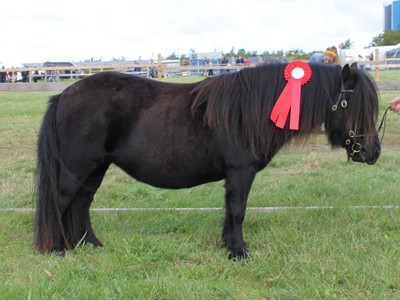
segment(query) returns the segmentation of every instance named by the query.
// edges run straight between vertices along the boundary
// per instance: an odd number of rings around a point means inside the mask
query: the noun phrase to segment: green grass
[[[173,77],[163,78],[162,81],[169,82],[189,83],[200,81],[205,79],[205,77],[199,76],[175,76],[177,77]]]
[[[367,299],[400,299],[400,293],[400,209],[350,209],[355,205],[400,205],[399,181],[400,159],[400,117],[389,112],[381,159],[373,166],[348,162],[344,150],[330,150],[322,135],[313,135],[307,143],[289,145],[275,157],[268,168],[258,174],[250,195],[249,206],[336,206],[329,210],[295,209],[265,213],[248,211],[244,227],[244,235],[251,252],[251,259],[245,262],[233,262],[228,260],[220,238],[223,211],[185,212],[163,211],[109,212],[92,212],[93,225],[96,233],[106,246],[98,250],[86,245],[67,254],[64,259],[51,255],[41,255],[32,249],[33,212],[0,212],[0,299]],[[0,208],[33,208],[33,174],[35,166],[36,136],[48,97],[54,92],[33,92],[17,93],[1,92],[0,97]],[[94,207],[223,207],[223,181],[183,190],[162,190],[138,183],[113,166],[109,171],[94,201]],[[387,107],[389,101],[400,91],[381,92],[381,110]]]
[[[399,81],[400,79],[400,70],[380,70],[379,73],[379,81],[381,82],[385,82],[389,81],[390,82]],[[368,72],[372,78],[375,78],[375,71],[368,71]]]
[[[63,259],[50,255],[41,255],[31,250],[29,242],[31,235],[27,230],[33,218],[28,214],[7,213],[3,215],[8,221],[2,229],[1,239],[7,242],[0,253],[2,266],[0,270],[2,299],[62,299],[291,299],[385,299],[397,299],[400,295],[399,254],[399,210],[363,210],[333,209],[318,211],[277,212],[269,214],[251,212],[247,215],[245,236],[252,251],[252,257],[246,262],[231,262],[226,259],[226,251],[220,246],[219,232],[223,212],[140,212],[94,213],[93,220],[106,245],[101,249],[93,249],[87,246],[72,251]]]

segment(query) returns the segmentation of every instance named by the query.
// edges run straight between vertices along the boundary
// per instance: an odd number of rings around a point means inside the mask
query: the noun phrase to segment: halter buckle
[[[352,146],[352,153],[349,155],[353,156],[358,153],[363,149],[362,145],[359,143],[354,143]]]

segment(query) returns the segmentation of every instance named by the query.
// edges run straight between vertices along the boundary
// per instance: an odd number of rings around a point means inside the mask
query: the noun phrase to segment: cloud
[[[166,56],[172,52],[181,53],[188,53],[191,48],[197,51],[220,51],[229,52],[233,46],[236,49],[243,48],[249,51],[270,51],[300,49],[305,51],[322,50],[331,45],[337,45],[347,39],[353,41],[356,47],[363,48],[371,42],[373,37],[383,32],[383,4],[375,0],[330,0],[322,1],[306,0],[302,1],[292,0],[281,1],[263,0],[231,1],[227,2],[211,0],[195,1],[180,0],[172,1],[122,0],[104,3],[92,0],[71,0],[61,7],[56,1],[44,0],[39,2],[24,0],[7,3],[7,10],[0,10],[0,26],[11,30],[2,30],[3,45],[0,60],[17,60],[23,62],[41,62],[47,60],[81,60],[92,57],[107,59],[124,56],[128,59],[149,58],[159,52]]]

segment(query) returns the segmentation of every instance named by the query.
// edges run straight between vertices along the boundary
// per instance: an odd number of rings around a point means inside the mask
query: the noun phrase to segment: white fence
[[[114,64],[70,66],[58,66],[30,68],[12,68],[0,69],[0,85],[6,83],[14,83],[20,81],[32,83],[44,78],[44,82],[62,82],[64,78],[72,79],[81,78],[92,75],[99,72],[110,71],[115,71],[144,77],[161,79],[162,77],[169,76],[207,75],[211,73],[216,75],[228,71],[234,71],[247,67],[243,65],[194,65],[165,64],[161,60],[161,54],[155,63],[141,64],[127,63],[125,64],[120,62]],[[380,71],[397,69],[400,70],[400,59],[394,58],[395,59],[379,60],[379,53],[373,61],[364,62],[356,61],[360,66],[367,66],[375,71],[375,81],[380,82]]]

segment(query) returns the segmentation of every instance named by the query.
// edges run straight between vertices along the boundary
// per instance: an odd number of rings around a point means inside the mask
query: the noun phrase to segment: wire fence
[[[255,207],[247,207],[248,211],[269,213],[270,212],[280,211],[301,210],[319,210],[342,209],[349,209],[353,210],[368,209],[375,209],[396,210],[400,208],[400,206],[396,205],[357,205],[355,206],[289,206]],[[154,208],[92,208],[89,210],[96,212],[135,212],[150,211],[173,212],[190,212],[195,211],[199,212],[216,211],[222,211],[225,209],[222,207],[213,207],[187,208],[183,207],[173,208]],[[37,210],[33,208],[0,208],[0,212],[27,212],[31,213]]]

